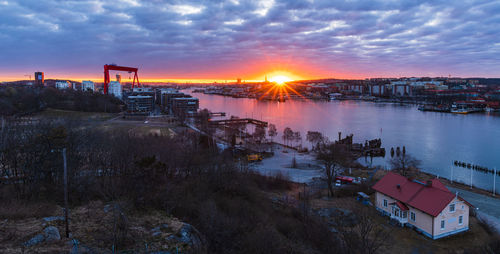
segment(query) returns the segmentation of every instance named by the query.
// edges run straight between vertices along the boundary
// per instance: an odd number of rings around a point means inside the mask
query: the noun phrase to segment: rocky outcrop
[[[7,254],[21,247],[28,253],[110,253],[114,250],[127,250],[136,253],[141,253],[146,250],[150,253],[206,253],[206,242],[203,235],[192,225],[185,223],[161,210],[136,211],[130,208],[125,204],[106,204],[96,201],[80,207],[73,207],[69,225],[70,232],[69,239],[62,239],[61,231],[65,226],[64,217],[59,213],[50,217],[36,218],[28,218],[17,220],[8,220],[0,221],[2,228],[13,232],[10,241],[0,241],[0,250],[8,249]]]
[[[56,226],[49,226],[44,229],[42,233],[36,235],[32,238],[24,243],[24,246],[29,247],[37,245],[41,243],[45,242],[49,243],[57,241],[61,239],[59,231]]]
[[[331,227],[346,226],[352,226],[358,223],[358,219],[356,215],[351,211],[346,209],[332,207],[330,208],[326,208],[318,209],[316,210],[316,214],[325,219]]]
[[[177,234],[167,237],[167,240],[171,241],[173,240],[181,242],[187,244],[193,252],[197,253],[201,253],[206,251],[205,248],[205,242],[204,238],[200,232],[194,227],[190,224],[184,223],[182,227],[180,229]]]
[[[45,241],[48,242],[52,242],[57,241],[61,239],[59,231],[55,226],[49,226],[43,230],[44,234]]]

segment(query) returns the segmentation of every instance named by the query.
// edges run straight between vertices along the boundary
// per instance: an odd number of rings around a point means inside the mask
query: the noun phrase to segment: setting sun
[[[286,76],[282,75],[276,75],[278,76],[274,76],[269,79],[269,81],[274,82],[281,85],[282,84],[284,84],[286,82],[292,81],[292,79]]]

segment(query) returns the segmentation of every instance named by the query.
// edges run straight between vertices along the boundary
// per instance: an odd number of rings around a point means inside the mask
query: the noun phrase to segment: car
[[[336,180],[335,185],[337,187],[341,187],[341,181],[340,180]]]

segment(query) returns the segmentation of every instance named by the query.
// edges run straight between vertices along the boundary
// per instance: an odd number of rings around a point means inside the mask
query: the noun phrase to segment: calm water
[[[346,134],[354,134],[354,142],[363,142],[369,139],[382,138],[382,146],[386,148],[387,154],[385,159],[374,159],[373,164],[389,167],[387,161],[390,156],[390,147],[406,146],[406,151],[421,161],[421,166],[424,171],[436,174],[442,177],[449,178],[451,174],[452,162],[458,160],[500,170],[500,114],[478,114],[462,115],[443,113],[418,111],[415,106],[408,106],[380,103],[349,101],[334,102],[288,101],[283,103],[277,102],[258,101],[254,99],[223,97],[216,95],[207,95],[197,93],[193,96],[200,98],[200,108],[207,108],[213,112],[226,112],[228,116],[251,117],[275,124],[280,135],[286,126],[301,132],[304,145],[308,144],[305,139],[306,134],[309,130],[321,132],[332,140],[337,140],[339,130],[344,138]],[[490,190],[493,185],[493,175],[473,171],[473,185]],[[470,184],[470,170],[453,167],[453,179]],[[497,189],[499,191],[500,178],[496,177]],[[279,136],[274,140],[283,141]]]

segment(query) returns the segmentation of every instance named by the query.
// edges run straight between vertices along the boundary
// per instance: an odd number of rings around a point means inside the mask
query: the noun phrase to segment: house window
[[[410,219],[413,221],[417,220],[416,219],[415,213],[414,212],[410,212]]]
[[[383,206],[386,207],[387,207],[387,202],[388,204],[387,200],[384,199],[383,202]]]
[[[459,225],[462,225],[463,223],[463,216],[459,216]]]
[[[441,222],[441,230],[444,230],[445,226],[445,222],[443,219]]]
[[[408,212],[404,211],[402,213],[402,218],[406,219],[407,217],[407,213]]]
[[[455,204],[451,204],[449,208],[450,212],[454,212],[455,210]]]

